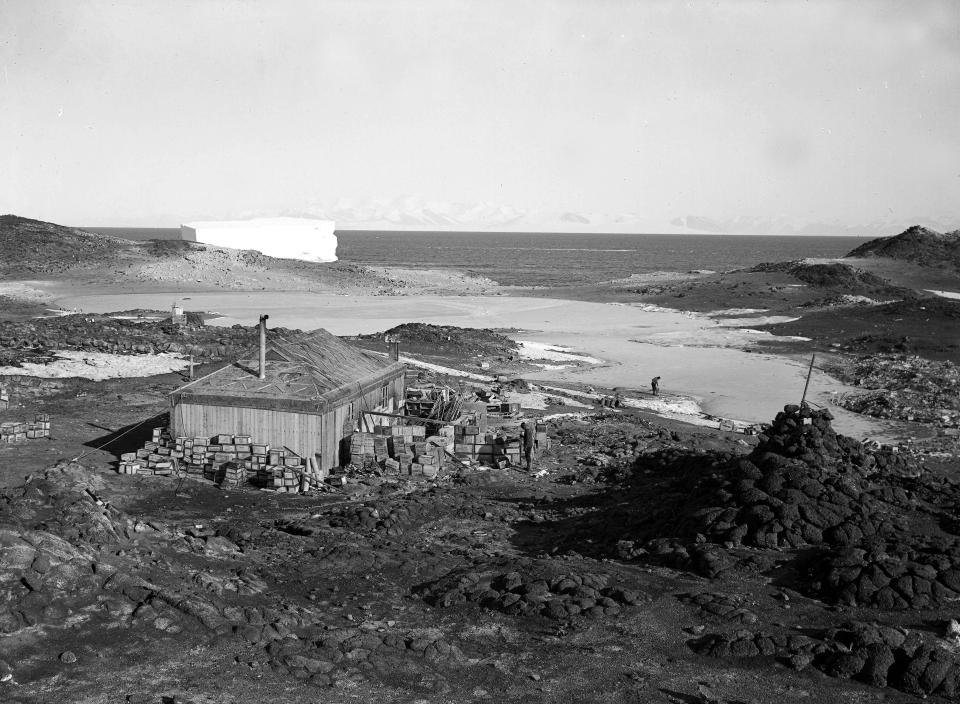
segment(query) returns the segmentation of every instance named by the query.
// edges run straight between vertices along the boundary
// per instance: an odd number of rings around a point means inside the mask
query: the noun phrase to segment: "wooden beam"
[[[416,416],[410,416],[391,413],[373,411],[361,410],[360,413],[365,414],[384,417],[388,417],[406,420],[426,425],[427,424],[450,424],[432,419],[421,418]]]

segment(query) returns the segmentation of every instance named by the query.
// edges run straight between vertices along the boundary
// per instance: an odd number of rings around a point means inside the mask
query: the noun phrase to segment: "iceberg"
[[[302,218],[283,217],[233,221],[192,222],[181,225],[181,239],[221,247],[246,250],[255,250],[272,257],[317,262],[336,262],[337,237],[334,233],[335,225],[333,221]]]

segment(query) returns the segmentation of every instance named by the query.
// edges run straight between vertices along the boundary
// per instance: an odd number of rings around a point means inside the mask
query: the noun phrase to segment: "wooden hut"
[[[315,456],[321,470],[341,466],[341,442],[355,430],[361,411],[397,412],[404,400],[404,365],[394,359],[374,355],[348,345],[327,331],[319,330],[283,339],[278,337],[265,345],[265,315],[261,321],[261,360],[239,361],[179,388],[171,394],[171,431],[174,436],[207,437],[223,434],[251,436],[253,442],[291,450],[303,457]]]

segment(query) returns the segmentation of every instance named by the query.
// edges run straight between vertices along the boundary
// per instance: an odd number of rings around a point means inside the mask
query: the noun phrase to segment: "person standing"
[[[651,380],[651,384],[652,394],[655,396],[659,395],[660,376],[656,376]]]
[[[531,471],[535,444],[535,429],[532,423],[521,422],[521,443],[525,460],[527,473]]]

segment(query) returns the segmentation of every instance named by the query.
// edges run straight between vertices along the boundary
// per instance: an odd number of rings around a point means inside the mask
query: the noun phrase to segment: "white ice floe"
[[[543,416],[540,420],[545,422],[553,420],[566,419],[586,420],[592,418],[594,414],[592,413],[576,412],[563,412],[559,413],[551,414]]]
[[[734,316],[755,315],[755,314],[767,312],[768,309],[744,308],[731,308],[727,309],[724,309],[712,311],[706,314],[710,317],[727,316]]]
[[[151,376],[181,370],[188,366],[188,361],[175,354],[167,353],[152,355],[121,355],[106,353],[64,350],[54,352],[55,360],[48,364],[24,362],[21,367],[0,367],[0,376],[15,375],[48,378],[82,378],[100,381],[106,379]]]
[[[960,299],[960,292],[954,292],[942,290],[936,290],[926,289],[926,291],[934,294],[941,297],[951,299]]]
[[[680,315],[689,318],[703,317],[703,314],[691,311],[685,311],[661,306],[649,303],[618,303],[614,302],[606,305],[619,306],[625,306],[638,309],[644,312],[655,313],[662,313],[674,315]]]
[[[520,346],[519,354],[521,358],[528,360],[549,360],[557,362],[569,362],[591,364],[601,364],[602,360],[572,351],[571,348],[558,345],[551,345],[543,343],[530,341],[517,341]],[[553,366],[552,365],[536,365],[551,369],[565,368],[570,365]]]
[[[799,316],[775,316],[755,316],[736,318],[725,318],[715,322],[722,327],[740,327],[746,325],[764,325],[794,322],[801,319]]]

